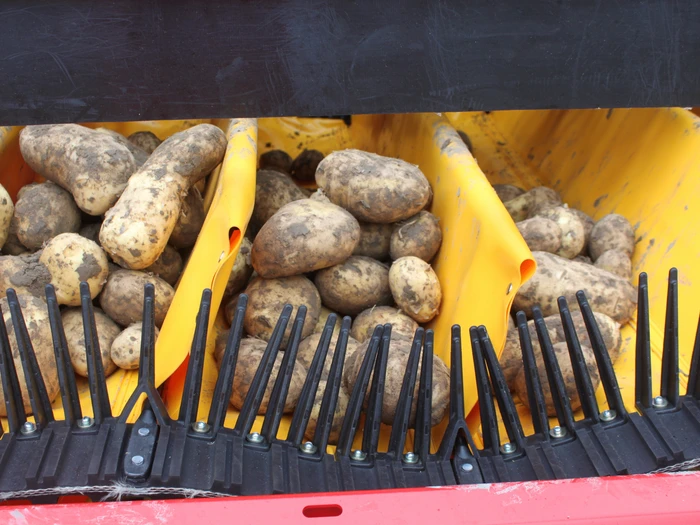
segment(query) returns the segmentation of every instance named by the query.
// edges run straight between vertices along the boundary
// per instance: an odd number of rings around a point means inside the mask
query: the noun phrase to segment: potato
[[[575,257],[585,249],[585,232],[584,225],[576,214],[566,207],[562,206],[555,206],[538,212],[538,216],[544,217],[553,221],[560,227],[562,233],[561,240],[561,246],[555,253],[560,256],[570,259]]]
[[[593,262],[590,257],[589,257],[585,255],[579,255],[574,258],[571,260],[587,264],[593,264]]]
[[[13,214],[7,233],[7,237],[2,247],[2,255],[22,255],[31,253],[19,240],[17,234],[17,221]]]
[[[106,214],[100,234],[100,243],[116,263],[131,269],[144,269],[154,263],[163,251],[180,216],[184,198],[193,184],[206,175],[222,160],[227,144],[225,135],[218,127],[207,124],[200,124],[172,136],[160,145],[144,165],[128,180],[128,184],[118,201]]]
[[[497,194],[500,200],[504,203],[517,197],[525,193],[525,191],[517,186],[506,184],[494,184],[493,187],[494,190]]]
[[[392,337],[397,337],[399,333],[412,338],[419,326],[412,318],[395,308],[387,306],[376,306],[368,309],[360,313],[353,322],[351,330],[351,334],[353,338],[360,342],[364,342],[370,338],[376,326],[390,323],[392,326]]]
[[[334,152],[324,158],[318,166],[316,173],[316,183],[322,189],[332,202],[346,209],[359,220],[376,223],[391,223],[406,219],[416,214],[424,208],[430,196],[431,188],[426,178],[418,167],[401,160],[358,150],[349,149]]]
[[[389,286],[389,270],[387,266],[369,257],[351,256],[343,263],[318,271],[315,277],[315,283],[323,303],[330,308],[344,315],[355,316],[367,308],[377,305],[390,305],[392,301],[392,295]]]
[[[618,214],[608,214],[596,223],[591,232],[589,251],[594,262],[605,252],[609,250],[620,250],[626,254],[631,258],[633,253],[635,244],[634,231],[628,220],[624,217]]]
[[[536,187],[504,203],[504,205],[511,216],[516,223],[524,220],[537,214],[540,210],[561,204],[561,199],[557,192],[549,188],[543,187]]]
[[[10,234],[10,227],[14,213],[14,207],[13,202],[9,194],[4,187],[0,183],[0,249],[2,249]]]
[[[161,327],[174,296],[174,289],[167,282],[160,278],[143,272],[122,269],[110,274],[100,297],[100,305],[110,318],[122,326],[128,326],[142,321],[144,294],[144,286],[148,283],[154,284],[155,290],[154,308],[155,312],[155,326]]]
[[[28,295],[22,295],[18,293],[18,300],[41,374],[43,378],[49,400],[53,402],[60,392],[56,365],[53,350],[53,343],[48,315],[48,309],[46,304],[42,299]],[[21,362],[14,329],[11,318],[8,300],[3,297],[0,301],[0,308],[8,335],[14,364],[18,377],[25,414],[30,414],[32,410],[26,380]],[[4,393],[0,387],[0,416],[7,416]],[[6,290],[3,288],[1,293],[5,294]]]
[[[392,261],[407,256],[415,256],[427,262],[431,261],[439,249],[442,241],[442,234],[438,218],[429,212],[421,211],[417,215],[395,225],[390,241],[390,254]]]
[[[389,272],[389,282],[392,294],[397,305],[406,313],[415,320],[419,322],[427,322],[434,318],[439,312],[439,308],[442,297],[440,284],[436,274],[428,263],[416,257],[402,257],[393,262]]]
[[[268,279],[297,275],[336,265],[344,261],[352,254],[360,238],[360,225],[354,217],[338,206],[309,199],[305,199],[286,204],[269,220],[263,225],[253,243],[251,260],[254,269],[260,276]]]
[[[272,170],[261,170],[257,172],[256,187],[255,204],[253,212],[253,219],[257,224],[262,225],[274,215],[281,207],[290,202],[298,200],[306,199],[306,197],[299,187],[293,181],[290,176],[284,173]]]
[[[206,216],[203,199],[198,189],[194,187],[192,187],[183,201],[179,217],[167,242],[177,249],[186,249],[194,246],[204,223]]]
[[[232,295],[227,301],[225,305],[224,312],[224,317],[229,326],[232,325],[236,310],[239,298],[242,292]]]
[[[312,193],[309,197],[309,199],[327,203],[328,203],[332,202],[330,200],[323,191],[322,189],[317,189],[316,191]]]
[[[142,323],[136,323],[129,326],[119,333],[112,343],[110,351],[111,360],[120,368],[128,370],[138,369],[139,365],[142,335]],[[158,328],[155,328],[155,336],[157,340],[159,333]]]
[[[613,249],[602,253],[597,259],[593,265],[597,267],[610,272],[624,279],[632,281],[632,265],[630,257],[623,251]]]
[[[561,248],[562,242],[562,230],[556,222],[550,219],[542,217],[535,217],[516,223],[516,226],[531,251],[545,251],[551,253],[556,253]]]
[[[300,342],[297,355],[297,361],[301,363],[308,369],[310,368],[322,335],[320,332],[314,332]],[[321,378],[325,381],[328,378],[339,334],[334,332],[325,360]],[[349,356],[359,349],[363,345],[349,335],[345,355],[344,364],[347,363]]]
[[[296,158],[291,165],[290,174],[296,179],[303,182],[315,182],[315,175],[318,164],[323,160],[324,156],[320,151],[304,149]]]
[[[350,395],[341,383],[338,393],[336,408],[334,412],[334,416],[328,440],[328,445],[337,445],[343,421],[349,405]],[[327,387],[327,381],[322,378],[319,382],[309,419],[304,436],[308,440],[313,440],[316,429],[325,391]]]
[[[129,179],[136,170],[136,162],[128,148],[109,135],[74,124],[28,126],[22,129],[19,140],[21,153],[27,163],[36,173],[66,189],[72,194],[78,207],[90,215],[102,215],[113,206],[126,187]]]
[[[155,134],[149,131],[140,131],[129,135],[128,140],[133,144],[150,154],[159,146],[162,142]]]
[[[586,253],[590,238],[592,230],[595,224],[595,222],[589,215],[582,211],[574,208],[569,208],[571,212],[578,216],[582,223],[584,227],[585,244],[581,254]]]
[[[108,258],[100,246],[76,233],[63,233],[50,240],[45,246],[39,258],[39,262],[47,268],[51,275],[51,283],[55,288],[58,304],[77,306],[81,305],[80,292],[80,282],[88,282],[90,294],[93,299],[101,292],[109,274]]]
[[[412,344],[412,339],[396,338],[392,335],[388,355],[382,411],[382,423],[389,425],[393,424],[395,413]],[[449,402],[449,385],[450,377],[448,368],[438,356],[434,354],[433,359],[432,419],[431,424],[436,425],[441,421],[447,410]],[[350,394],[353,390],[365,355],[370,341],[368,340],[346,360],[346,371],[344,375],[345,386]],[[420,381],[421,364],[419,361],[417,378],[415,383],[413,400],[411,409],[409,425],[414,425]],[[371,385],[371,378],[367,391],[367,399]]]
[[[137,168],[141,167],[149,157],[150,153],[146,151],[126,138],[126,137],[115,131],[105,128],[96,128],[96,131],[110,136],[118,142],[126,147],[132,154],[136,163]]]
[[[88,377],[88,368],[86,352],[85,335],[81,307],[65,309],[62,314],[62,320],[71,362],[75,373],[83,377]],[[94,309],[95,324],[100,350],[102,364],[105,376],[109,376],[116,370],[117,366],[110,357],[111,348],[114,341],[121,331],[119,326],[99,309]]]
[[[6,292],[8,288],[13,288],[18,295],[26,295],[38,297],[44,297],[44,287],[51,282],[51,274],[46,266],[39,261],[40,254],[27,254],[16,256],[0,256],[0,298],[6,296]]]
[[[241,244],[228,280],[224,294],[224,298],[228,298],[240,292],[248,283],[253,272],[251,261],[251,256],[252,242],[245,237],[241,240]]]
[[[578,290],[584,290],[593,310],[608,315],[621,324],[628,322],[635,313],[637,297],[636,291],[630,282],[606,271],[587,264],[573,261],[545,252],[532,252],[538,267],[532,278],[522,285],[514,300],[513,307],[516,311],[523,310],[531,319],[533,306],[539,305],[545,316],[558,313],[557,298],[564,295],[571,309],[578,308],[575,295]]]
[[[519,333],[516,327],[508,330],[504,349],[499,360],[506,382],[511,390],[515,390],[515,379],[517,375],[523,367],[523,359]],[[534,321],[528,321],[528,327],[534,352],[537,353],[541,352]],[[555,328],[550,326],[550,323],[546,323],[548,334],[553,343],[558,342],[558,333]]]
[[[176,249],[167,244],[165,249],[154,264],[153,264],[144,270],[159,277],[172,286],[174,287],[183,269],[183,261],[181,255]]]
[[[567,346],[565,342],[560,342],[553,345],[555,355],[562,373],[565,389],[573,411],[577,410],[581,407],[581,403],[576,386],[575,379]],[[541,352],[535,353],[540,381],[545,398],[547,413],[551,418],[557,415],[554,408],[550,386],[547,377],[546,370]],[[599,386],[600,379],[595,362],[595,357],[592,350],[587,346],[582,345],[581,348],[594,390]],[[514,382],[514,390],[516,395],[525,406],[529,406],[524,366],[518,373]]]
[[[272,336],[274,328],[286,304],[291,304],[294,308],[291,318],[287,326],[281,347],[285,349],[293,325],[293,321],[299,306],[303,305],[307,306],[307,314],[302,333],[302,338],[309,336],[317,323],[321,307],[321,299],[317,290],[313,283],[303,276],[296,276],[287,278],[271,279],[255,278],[247,287],[245,291],[249,299],[244,321],[244,327],[248,335],[269,341]]]
[[[318,333],[322,332],[325,326],[326,322],[328,318],[331,314],[337,314],[336,322],[334,326],[334,336],[341,329],[342,317],[335,312],[322,305],[321,308],[318,320],[314,328],[312,333]]]
[[[291,171],[292,157],[282,150],[272,150],[260,155],[259,161],[259,170],[276,170],[287,174]]]
[[[99,245],[99,232],[101,227],[101,223],[92,223],[82,226],[78,232],[82,236]]]
[[[354,250],[352,255],[359,255],[373,258],[379,261],[384,261],[389,259],[389,254],[391,238],[394,229],[394,225],[390,224],[379,224],[360,222],[360,240]]]
[[[79,210],[71,194],[54,183],[48,182],[41,184],[31,184],[16,203],[14,214],[17,221],[17,237],[22,244],[31,250],[36,250],[42,247],[45,242],[61,233],[76,232],[80,229],[81,219]]]

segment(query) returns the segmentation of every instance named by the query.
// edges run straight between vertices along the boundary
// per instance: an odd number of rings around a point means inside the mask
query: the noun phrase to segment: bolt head
[[[144,457],[140,455],[134,455],[131,460],[134,465],[139,466],[143,464],[144,462]]]
[[[551,429],[550,430],[550,436],[554,438],[561,438],[567,435],[567,431],[566,428],[560,426],[556,426]]]
[[[465,472],[471,472],[473,469],[474,468],[472,464],[468,463],[464,463],[461,467],[461,470]]]
[[[92,427],[94,424],[94,419],[89,416],[85,416],[78,420],[77,425],[79,428],[83,428],[83,429]]]
[[[658,396],[653,399],[653,406],[656,408],[664,408],[668,406],[668,402],[665,397],[661,396]]]
[[[511,454],[515,452],[517,448],[515,444],[511,443],[505,443],[505,444],[501,446],[501,452],[504,454]]]
[[[34,433],[37,429],[35,423],[30,421],[26,421],[23,425],[21,429],[21,433],[24,434],[30,434]]]
[[[258,444],[263,443],[264,439],[262,435],[256,432],[252,433],[247,435],[246,440],[252,443]]]
[[[139,428],[137,432],[139,436],[147,436],[150,434],[150,430],[148,428],[144,427],[140,428]]]
[[[407,452],[409,453],[404,454],[403,459],[404,463],[410,464],[414,464],[418,462],[418,457],[415,453],[411,452]]]
[[[616,411],[611,409],[607,409],[609,410],[604,410],[600,415],[600,419],[604,422],[608,422],[613,421],[616,417]]]
[[[316,452],[317,448],[312,442],[308,441],[304,443],[303,443],[300,448],[302,452],[309,454],[312,454]]]
[[[361,461],[365,459],[367,455],[366,454],[366,453],[361,450],[357,449],[359,450],[354,450],[351,454],[351,459],[357,461]]]
[[[192,426],[193,430],[198,433],[205,433],[209,431],[210,427],[206,422],[202,421],[198,421],[192,424]]]

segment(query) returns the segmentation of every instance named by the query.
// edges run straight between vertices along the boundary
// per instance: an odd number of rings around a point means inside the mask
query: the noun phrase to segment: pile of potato
[[[183,261],[194,244],[204,219],[204,203],[199,189],[205,178],[222,160],[226,149],[226,137],[219,128],[206,124],[195,126],[162,141],[151,132],[138,132],[127,138],[113,131],[68,124],[29,126],[20,132],[20,150],[26,163],[47,181],[22,187],[14,204],[5,190],[0,185],[0,303],[13,348],[17,368],[21,369],[5,296],[7,288],[14,288],[18,295],[30,336],[51,400],[58,394],[58,384],[44,291],[48,283],[55,287],[73,367],[77,374],[87,376],[79,284],[87,281],[95,306],[95,319],[105,374],[110,375],[116,368],[135,369],[139,364],[144,285],[151,282],[155,287],[155,325],[161,326],[174,295],[174,287],[183,268]],[[20,381],[26,410],[30,408],[24,381]],[[5,408],[0,390],[0,415],[5,415]]]
[[[544,187],[536,187],[526,192],[512,185],[494,185],[495,190],[509,212],[525,241],[532,251],[538,267],[534,276],[521,287],[513,302],[513,312],[523,310],[531,320],[533,306],[540,306],[562,370],[566,388],[574,410],[580,406],[556,299],[563,295],[567,300],[595,389],[600,382],[590,341],[580,313],[575,295],[579,289],[586,293],[602,333],[605,344],[613,360],[618,356],[621,345],[620,328],[632,318],[636,309],[637,293],[633,284],[631,259],[635,245],[634,230],[627,219],[617,214],[608,214],[596,222],[584,212],[568,207],[555,190]],[[518,333],[515,326],[511,321],[501,362],[510,388],[527,406],[527,393]],[[533,321],[529,325],[549,414],[555,416],[545,370]]]
[[[344,377],[331,436],[331,444],[337,439],[344,413],[372,332],[377,324],[392,323],[392,333],[384,400],[383,423],[392,424],[413,336],[420,323],[428,322],[438,314],[442,295],[439,281],[430,264],[440,247],[442,236],[438,219],[425,209],[432,200],[432,188],[419,168],[404,161],[348,148],[324,157],[319,151],[305,150],[294,160],[283,151],[274,150],[261,155],[253,216],[230,277],[225,296],[227,321],[231,323],[239,293],[247,293],[249,300],[243,326],[247,335],[240,346],[231,399],[232,405],[239,410],[284,304],[308,308],[296,365],[285,408],[286,413],[294,410],[326,320],[332,312],[339,316],[335,329],[337,334],[342,316],[352,316],[353,322],[345,360]],[[433,379],[433,424],[442,419],[448,404],[449,372],[443,362],[435,356]],[[333,353],[333,342],[317,394],[306,437],[312,438]],[[259,413],[265,413],[274,381],[270,382]],[[219,339],[215,358],[220,361],[225,343],[225,335]],[[313,183],[319,188],[313,194],[299,184]],[[282,347],[286,347],[291,327],[290,322]],[[283,357],[278,355],[277,370]]]

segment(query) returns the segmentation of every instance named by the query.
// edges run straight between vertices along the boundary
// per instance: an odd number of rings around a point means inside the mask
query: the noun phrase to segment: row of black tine
[[[46,295],[64,418],[56,421],[16,293],[7,289],[10,316],[34,421],[26,419],[19,381],[5,324],[0,322],[0,375],[9,431],[0,438],[0,493],[59,487],[98,487],[96,493],[119,480],[135,487],[177,487],[231,494],[266,494],[410,487],[613,475],[648,472],[700,457],[700,335],[696,338],[686,396],[679,395],[678,362],[678,279],[676,269],[670,270],[660,395],[652,396],[648,293],[647,276],[639,275],[636,362],[636,412],[626,410],[609,355],[589,303],[582,291],[577,295],[608,406],[601,411],[565,298],[559,298],[559,308],[583,416],[576,420],[540,309],[534,308],[534,321],[556,414],[556,425],[551,426],[525,314],[516,314],[534,433],[526,435],[485,327],[471,327],[470,336],[480,412],[482,447],[476,447],[465,421],[462,338],[458,325],[451,332],[449,421],[440,441],[431,451],[432,378],[434,337],[432,330],[417,329],[412,343],[387,450],[379,450],[382,409],[391,325],[376,326],[368,345],[333,454],[327,449],[339,395],[351,320],[343,318],[322,397],[318,421],[311,441],[303,441],[333,338],[335,314],[327,320],[285,437],[278,436],[307,311],[286,305],[275,327],[233,428],[225,426],[241,340],[247,296],[240,295],[208,412],[202,413],[200,398],[212,297],[210,289],[203,292],[179,412],[171,417],[155,385],[154,287],[145,286],[139,384],[118,416],[112,413],[88,285],[80,285],[92,416],[83,415],[54,288],[47,286]],[[252,431],[269,381],[274,386],[260,430]],[[293,325],[276,378],[271,375],[289,322]],[[415,425],[409,426],[416,380],[419,384]],[[141,414],[133,425],[126,421],[140,402]],[[355,448],[357,430],[363,426],[360,444]],[[500,436],[499,419],[507,435]]]

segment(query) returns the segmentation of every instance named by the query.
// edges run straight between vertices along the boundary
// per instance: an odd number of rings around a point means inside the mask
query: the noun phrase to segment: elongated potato
[[[389,272],[389,282],[392,294],[397,305],[407,314],[418,322],[428,322],[438,314],[442,296],[440,284],[436,274],[428,263],[416,257],[403,257],[393,262]]]
[[[537,215],[554,221],[559,226],[562,234],[560,247],[555,253],[560,256],[571,259],[577,256],[585,247],[585,230],[584,225],[577,214],[568,208],[563,206],[556,206],[539,211]]]
[[[309,336],[317,323],[321,307],[321,299],[317,290],[313,283],[303,276],[296,276],[287,278],[271,279],[254,278],[245,290],[249,299],[244,321],[244,327],[248,335],[269,341],[279,318],[285,305],[290,303],[294,308],[290,321],[287,326],[282,344],[285,349],[293,324],[293,320],[296,315],[298,307],[304,304],[307,308],[307,314],[302,333],[302,338]]]
[[[127,326],[142,321],[144,294],[144,286],[148,283],[152,283],[155,288],[155,299],[154,303],[155,317],[155,326],[161,327],[174,296],[174,289],[162,279],[144,272],[122,269],[112,273],[109,277],[100,296],[100,305],[110,318],[122,326]]]
[[[549,188],[543,187],[536,187],[504,203],[504,205],[511,216],[516,223],[524,220],[535,215],[542,209],[558,205],[562,202],[560,197],[557,192]]]
[[[252,242],[248,239],[244,237],[241,242],[241,244],[228,280],[224,294],[225,300],[240,292],[248,283],[253,272],[251,261],[251,256]]]
[[[290,202],[307,198],[302,191],[294,182],[289,175],[275,170],[260,170],[257,172],[256,185],[255,205],[253,212],[253,219],[257,224],[262,225],[274,215],[281,207]]]
[[[392,301],[392,295],[389,285],[389,270],[387,266],[369,257],[351,256],[343,263],[321,270],[316,274],[315,283],[323,303],[330,308],[344,315],[354,316],[366,309],[376,305],[390,305]]]
[[[183,261],[179,252],[169,244],[161,254],[154,264],[144,270],[159,277],[172,286],[174,287],[183,269]]]
[[[524,190],[516,186],[507,184],[494,184],[493,188],[497,194],[500,200],[504,203],[517,197],[521,195],[526,192]]]
[[[196,187],[192,187],[183,201],[179,217],[168,240],[169,244],[178,249],[186,249],[194,246],[204,223],[206,216],[203,199],[199,191]]]
[[[608,214],[596,223],[591,232],[589,251],[594,262],[605,252],[609,250],[619,250],[631,257],[633,253],[635,244],[634,231],[628,220],[620,214]]]
[[[259,162],[259,168],[262,170],[274,170],[289,174],[291,170],[292,160],[291,156],[282,150],[272,150],[260,155]]]
[[[359,220],[376,223],[391,223],[406,219],[416,214],[424,208],[430,196],[430,185],[424,175],[418,167],[401,160],[358,150],[349,149],[331,153],[319,164],[316,173],[316,182],[332,202],[346,209]]]
[[[102,133],[107,134],[126,147],[127,147],[134,157],[137,168],[141,167],[149,157],[150,153],[146,151],[139,146],[135,144],[126,137],[115,131],[105,128],[96,128],[96,131]]]
[[[115,205],[106,213],[100,234],[101,245],[118,264],[131,269],[143,269],[154,263],[165,248],[181,212],[183,199],[193,184],[206,175],[222,160],[226,147],[226,136],[217,126],[201,124],[171,136],[157,148],[147,161],[128,181],[128,185]]]
[[[516,226],[531,251],[545,251],[551,253],[555,253],[561,248],[562,242],[562,231],[558,224],[550,219],[542,217],[535,217],[516,223]]]
[[[135,323],[126,328],[118,334],[112,343],[110,350],[110,356],[115,365],[122,369],[131,370],[138,369],[140,365],[140,354],[142,335],[142,323]],[[157,340],[159,333],[158,328],[155,328],[155,335]]]
[[[128,140],[133,144],[150,154],[159,146],[162,142],[155,134],[149,131],[140,131],[129,135]]]
[[[18,299],[40,371],[43,378],[48,396],[50,401],[54,401],[60,391],[53,349],[53,343],[48,315],[48,309],[46,303],[37,297],[18,294]],[[18,376],[25,414],[30,414],[32,410],[26,380],[22,366],[14,328],[7,299],[3,297],[0,301],[0,308],[8,335],[15,368]],[[3,389],[0,387],[0,416],[5,417],[7,414]],[[3,296],[7,290],[2,289]]]
[[[37,173],[67,190],[72,194],[78,207],[90,215],[102,215],[113,206],[126,187],[129,179],[136,170],[136,163],[129,149],[109,135],[74,124],[28,126],[22,129],[19,142],[22,155],[27,164]]]
[[[14,213],[14,206],[11,197],[4,187],[0,183],[0,249],[2,249],[10,234],[10,227]]]
[[[329,267],[344,261],[352,254],[360,238],[360,225],[354,217],[338,206],[309,199],[305,199],[286,204],[261,228],[253,243],[251,260],[254,269],[260,276],[268,279],[296,275]]]
[[[51,282],[51,274],[46,266],[39,261],[40,253],[14,256],[0,256],[0,298],[6,296],[6,292],[8,288],[13,288],[18,295],[25,295],[37,297],[44,297],[44,287]]]
[[[610,272],[624,279],[628,280],[632,280],[632,264],[630,258],[625,251],[613,249],[602,253],[595,261],[594,266]]]
[[[442,241],[442,234],[438,218],[429,212],[421,211],[415,216],[396,224],[390,240],[390,257],[394,260],[407,256],[415,256],[427,262],[431,261],[439,249]]]
[[[351,332],[352,337],[360,342],[364,342],[370,338],[376,326],[388,323],[392,323],[392,337],[396,338],[399,333],[408,337],[412,338],[419,326],[417,322],[407,315],[395,308],[388,306],[376,306],[368,309],[362,312],[357,316],[352,325]]]
[[[565,297],[571,309],[578,308],[575,295],[578,290],[584,291],[594,311],[601,312],[615,319],[618,323],[623,324],[630,320],[635,311],[637,298],[636,290],[629,282],[611,273],[587,264],[569,260],[546,252],[532,252],[538,267],[533,277],[522,286],[514,299],[513,308],[517,310],[524,310],[527,316],[532,317],[532,307],[539,305],[545,316],[558,313],[557,300],[560,295]]]
[[[389,224],[379,224],[360,222],[360,239],[352,254],[359,255],[373,258],[379,261],[385,261],[389,258],[390,244],[393,231],[395,225]]]
[[[82,377],[88,377],[88,369],[86,352],[85,337],[81,308],[69,308],[62,313],[62,322],[66,336],[66,340],[72,365],[75,372]],[[95,309],[95,323],[104,373],[107,377],[116,370],[117,366],[110,357],[111,348],[114,341],[121,331],[120,327],[103,312],[99,309]]]
[[[324,156],[320,151],[304,149],[294,160],[290,169],[290,174],[296,179],[303,182],[314,182],[315,178],[315,174],[318,164],[323,160]]]

